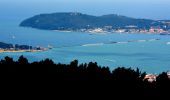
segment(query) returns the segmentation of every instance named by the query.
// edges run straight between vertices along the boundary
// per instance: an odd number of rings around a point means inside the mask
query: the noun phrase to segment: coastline
[[[1,48],[0,53],[16,53],[29,52],[40,52],[47,51],[47,49],[45,50],[2,50]]]
[[[0,42],[0,53],[11,53],[26,52],[36,52],[47,51],[49,49],[51,48],[37,47],[39,46],[35,47],[34,47],[27,45],[12,44],[8,43]]]
[[[95,34],[93,35],[97,34],[98,35],[113,34],[140,34],[153,35],[153,34],[157,35],[161,35],[161,33],[155,32],[154,33],[148,32],[143,33],[145,32],[107,32],[105,31],[101,32],[97,32],[83,31],[74,31],[60,30],[53,30],[51,31],[58,32],[69,33],[73,32],[82,33],[86,33],[91,35]],[[40,30],[41,30],[41,29],[40,28]]]

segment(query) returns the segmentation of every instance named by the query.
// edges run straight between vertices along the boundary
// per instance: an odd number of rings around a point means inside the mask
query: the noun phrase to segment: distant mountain
[[[26,27],[30,27],[39,29],[50,30],[75,30],[86,29],[103,28],[109,26],[113,29],[122,28],[131,28],[128,26],[133,26],[138,29],[148,29],[151,27],[157,27],[164,28],[164,25],[168,24],[166,23],[162,23],[165,21],[160,21],[145,19],[137,19],[124,16],[122,16],[114,14],[99,16],[95,16],[79,13],[73,12],[69,12],[71,13],[61,13],[43,14],[37,15],[33,17],[29,18],[25,20],[20,23],[20,26]]]

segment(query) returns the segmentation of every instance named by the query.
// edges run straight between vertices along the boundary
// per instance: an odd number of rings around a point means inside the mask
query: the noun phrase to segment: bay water
[[[39,46],[46,47],[49,45],[53,46],[53,49],[43,52],[38,52],[30,53],[32,52],[18,53],[0,53],[0,59],[2,59],[6,56],[13,57],[16,61],[19,56],[23,55],[28,58],[30,62],[35,61],[39,61],[48,58],[52,59],[55,63],[64,63],[68,64],[71,61],[76,59],[79,60],[79,63],[97,62],[100,66],[108,66],[112,70],[118,67],[126,67],[139,68],[143,71],[150,73],[159,73],[163,71],[167,71],[170,70],[170,46],[169,44],[170,40],[170,36],[164,36],[157,34],[138,34],[140,33],[132,34],[119,34],[121,33],[103,34],[82,33],[76,32],[68,32],[50,31],[19,27],[20,20],[0,20],[0,41],[3,42],[17,44],[25,44],[33,46]]]

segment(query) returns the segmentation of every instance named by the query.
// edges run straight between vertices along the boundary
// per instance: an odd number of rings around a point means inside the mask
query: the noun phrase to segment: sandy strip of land
[[[46,51],[44,50],[5,50],[1,49],[0,52],[1,53],[15,53],[28,52],[37,52]]]

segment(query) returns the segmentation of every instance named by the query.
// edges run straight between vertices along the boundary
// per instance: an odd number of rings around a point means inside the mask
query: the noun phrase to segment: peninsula
[[[35,52],[46,51],[47,49],[48,48],[38,47],[34,47],[26,45],[21,45],[15,44],[15,45],[7,43],[1,42],[0,43],[0,53],[14,52]]]
[[[67,13],[61,13],[43,14],[37,15],[33,17],[29,18],[25,20],[20,23],[20,26],[24,27],[28,27],[46,30],[55,30],[59,31],[76,32],[81,32],[100,33],[158,33],[156,34],[161,33],[167,34],[170,33],[170,20],[160,20],[142,19],[138,19],[124,16],[113,14],[106,15],[100,16],[94,16],[80,13],[76,12],[71,12]]]

